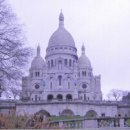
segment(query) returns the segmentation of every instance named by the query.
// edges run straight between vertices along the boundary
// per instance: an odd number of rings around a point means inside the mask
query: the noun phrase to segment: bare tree
[[[30,54],[31,49],[26,46],[26,40],[22,29],[20,24],[18,24],[18,21],[15,15],[12,11],[10,7],[6,2],[6,0],[0,0],[0,80],[3,82],[0,82],[1,85],[4,86],[8,86],[11,84],[9,83],[14,84],[20,80],[23,73],[23,69],[27,62]]]
[[[13,96],[13,97],[15,101],[17,97],[20,98],[21,92],[21,90],[19,88],[13,87],[8,88],[10,89],[10,91]]]
[[[112,89],[107,95],[108,99],[110,100],[111,99],[112,100],[113,99],[117,101],[122,99],[123,96],[127,95],[128,92],[126,91],[116,89]]]

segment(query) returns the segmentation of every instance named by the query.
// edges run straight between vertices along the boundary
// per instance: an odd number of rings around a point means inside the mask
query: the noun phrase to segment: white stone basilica
[[[82,49],[82,54],[78,59],[77,52],[77,48],[75,47],[75,43],[71,35],[64,27],[64,17],[61,11],[59,18],[59,26],[57,30],[53,33],[49,40],[48,46],[46,50],[46,56],[44,61],[40,54],[40,46],[37,47],[37,56],[33,59],[29,73],[29,76],[23,77],[22,82],[22,95],[20,100],[8,101],[1,101],[0,108],[0,112],[9,114],[12,110],[18,115],[23,115],[27,114],[31,115],[39,113],[44,114],[50,116],[73,116],[92,117],[96,118],[101,117],[116,117],[118,116],[123,117],[130,116],[130,102],[129,104],[130,95],[126,96],[123,101],[106,101],[102,100],[102,95],[100,81],[100,76],[94,76],[93,73],[91,64],[89,58],[85,54],[85,48],[84,44],[81,49]]]
[[[64,24],[64,17],[61,11],[59,17],[59,26],[57,30],[53,33],[49,40],[48,46],[46,50],[46,56],[44,61],[40,53],[40,46],[37,47],[37,56],[33,59],[29,73],[29,76],[23,77],[22,82],[22,95],[21,99],[15,103],[15,107],[16,113],[21,114],[34,114],[40,112],[45,113],[52,116],[69,115],[91,116],[98,117],[103,116],[114,117],[119,114],[123,116],[128,115],[129,111],[129,103],[125,106],[123,102],[118,102],[106,101],[102,100],[102,95],[100,81],[100,75],[94,77],[91,64],[89,58],[85,54],[85,48],[84,44],[81,49],[82,49],[82,54],[78,59],[77,52],[77,48],[75,47],[75,43],[70,33],[65,29]]]
[[[85,54],[85,46],[83,45],[81,49],[82,49],[82,53],[80,57],[78,59],[77,52],[77,48],[76,48],[74,40],[70,33],[65,29],[64,24],[64,17],[62,13],[62,11],[59,16],[59,26],[57,30],[53,33],[49,40],[48,46],[46,50],[46,53],[45,62],[41,56],[40,51],[40,46],[37,47],[37,54],[35,58],[33,60],[31,64],[30,72],[28,77],[23,77],[22,82],[23,98],[29,98],[29,100],[38,101],[44,101],[61,100],[59,101],[70,100],[102,100],[102,97],[100,81],[100,75],[98,76],[94,76],[93,73],[91,63],[87,56]]]

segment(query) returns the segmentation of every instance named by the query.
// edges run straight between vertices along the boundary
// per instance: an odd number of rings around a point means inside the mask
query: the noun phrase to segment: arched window
[[[84,76],[86,76],[86,71],[82,71],[82,76],[86,77]]]
[[[78,76],[80,77],[80,72],[78,72]]]
[[[61,79],[62,81],[62,76],[58,76],[59,82],[59,86],[61,86],[61,81],[62,83]]]
[[[40,75],[40,73],[38,71],[37,74],[38,78]]]
[[[71,67],[72,66],[72,62],[70,58],[69,60],[69,66]]]
[[[88,75],[89,76],[91,77],[91,72],[89,72]]]
[[[53,99],[53,95],[50,94],[47,96],[47,100],[52,100]]]
[[[39,111],[34,114],[34,115],[38,116],[37,115],[40,117],[44,117],[44,116],[46,117],[50,116],[50,113],[45,110],[44,111],[43,109]]]
[[[37,83],[35,86],[35,89],[39,89],[40,87]]]
[[[62,60],[59,60],[58,63],[58,69],[60,69],[61,71],[62,67]]]
[[[58,94],[57,97],[58,100],[63,100],[63,96],[60,94]]]
[[[70,82],[68,82],[68,89],[70,89]]]
[[[66,96],[66,100],[72,100],[72,95],[71,94],[67,94]]]
[[[52,81],[50,84],[50,88],[52,89]]]
[[[69,109],[66,109],[62,111],[61,114],[63,116],[74,116],[74,112],[73,111]]]
[[[85,116],[89,118],[93,118],[97,117],[97,115],[96,111],[92,110],[89,110],[86,114]]]
[[[33,77],[33,71],[31,74],[31,77]]]
[[[86,94],[84,94],[84,100],[86,100]]]
[[[48,68],[50,68],[50,61],[48,61]]]
[[[53,60],[51,60],[51,67],[55,66],[54,65]]]
[[[83,89],[86,89],[87,87],[86,83],[85,85],[84,83],[82,86]]]
[[[36,94],[35,96],[35,101],[37,101],[37,97],[38,98]]]
[[[67,66],[67,59],[65,59],[64,62],[65,66]]]

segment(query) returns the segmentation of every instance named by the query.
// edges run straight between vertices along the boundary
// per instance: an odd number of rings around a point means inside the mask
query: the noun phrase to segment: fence
[[[102,118],[98,118],[92,119],[88,118],[90,119],[84,118],[80,119],[76,120],[78,119],[68,120],[64,120],[54,121],[50,121],[50,127],[55,127],[70,129],[75,129],[79,128],[77,129],[81,128],[79,129],[86,128],[129,128],[130,130],[130,118],[126,117],[128,118],[115,118],[106,117]]]

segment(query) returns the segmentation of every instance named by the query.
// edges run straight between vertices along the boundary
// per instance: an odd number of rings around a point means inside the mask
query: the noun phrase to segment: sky
[[[48,44],[49,39],[53,32],[57,29],[58,25],[58,19],[61,8],[64,15],[64,19],[65,28],[70,32],[74,39],[76,46],[78,50],[78,56],[82,55],[81,54],[81,47],[84,42],[86,49],[86,54],[90,60],[93,68],[94,75],[98,75],[101,74],[101,88],[104,95],[106,95],[111,89],[115,89],[126,90],[130,91],[130,0],[7,0],[11,6],[13,11],[17,16],[20,23],[24,24],[24,28],[28,42],[29,46],[35,50],[38,44],[41,46],[41,52],[44,59],[46,52],[46,48]]]

